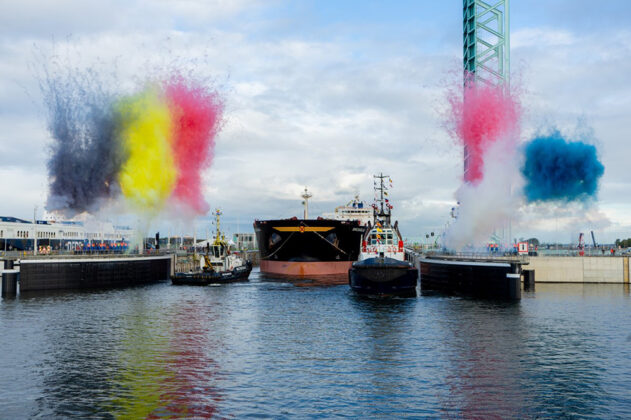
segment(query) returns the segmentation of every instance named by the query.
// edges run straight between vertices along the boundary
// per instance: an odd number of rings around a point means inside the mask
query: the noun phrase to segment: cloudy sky
[[[393,179],[392,200],[405,237],[419,238],[446,225],[462,175],[462,151],[443,129],[447,90],[460,82],[462,1],[383,1],[130,0],[109,2],[0,0],[0,214],[32,219],[34,206],[42,216],[48,189],[46,164],[51,140],[46,128],[46,116],[37,79],[48,58],[57,56],[73,67],[98,66],[104,74],[115,70],[122,84],[132,84],[156,67],[177,63],[211,79],[226,102],[225,123],[217,139],[214,163],[205,175],[206,196],[211,206],[223,208],[229,231],[249,231],[253,220],[301,215],[300,193],[306,185],[313,193],[311,212],[316,216],[350,200],[355,193],[372,201],[372,175],[383,171]],[[534,206],[515,210],[514,235],[569,242],[580,231],[594,230],[600,242],[631,236],[631,186],[628,125],[631,120],[631,30],[627,21],[631,7],[627,1],[512,1],[511,18],[511,62],[514,84],[519,85],[524,109],[523,139],[554,126],[571,136],[591,132],[605,168],[597,203],[587,206]],[[178,229],[163,221],[155,221],[155,229]],[[198,230],[203,231],[206,222],[197,221]]]

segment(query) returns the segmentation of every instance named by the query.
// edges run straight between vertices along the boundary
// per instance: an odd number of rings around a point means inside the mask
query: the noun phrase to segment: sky
[[[444,127],[448,90],[461,82],[462,3],[458,1],[383,1],[132,0],[107,2],[0,0],[0,198],[0,214],[30,219],[43,216],[49,184],[46,165],[52,145],[38,81],[48,58],[60,57],[72,67],[98,66],[104,74],[115,70],[122,84],[131,85],[151,69],[177,62],[211,79],[225,102],[225,119],[217,140],[213,165],[204,175],[204,194],[212,208],[221,207],[228,232],[252,232],[252,220],[302,215],[301,194],[306,185],[313,194],[309,211],[313,217],[350,201],[357,192],[363,200],[372,201],[373,175],[382,172],[392,177],[391,200],[404,237],[421,240],[428,232],[439,232],[446,226],[462,176],[462,150]],[[522,141],[553,126],[570,135],[593,137],[605,169],[596,203],[577,205],[534,205],[516,210],[512,228],[514,237],[537,237],[544,241],[576,242],[579,233],[593,230],[600,243],[631,236],[631,183],[628,140],[631,111],[631,30],[626,19],[631,9],[627,1],[511,1],[511,63],[513,84],[520,88],[523,110]],[[206,232],[210,217],[184,221],[154,220],[149,229],[175,233]],[[107,214],[112,221],[129,220],[136,216]]]

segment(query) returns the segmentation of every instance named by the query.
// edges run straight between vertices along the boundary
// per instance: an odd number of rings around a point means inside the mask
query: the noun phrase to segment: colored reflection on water
[[[168,317],[154,317],[149,313],[138,312],[138,307],[145,308],[144,302],[134,307],[134,313],[125,320],[127,324],[126,335],[122,341],[122,350],[119,356],[121,374],[114,378],[120,392],[107,411],[112,413],[116,418],[146,418],[150,419],[167,418],[194,417],[210,418],[214,413],[218,397],[212,384],[216,363],[207,354],[214,350],[204,310],[198,303],[187,301],[171,309]]]
[[[352,294],[345,279],[283,279],[262,277],[255,270],[249,282],[209,287],[172,286],[166,283],[127,289],[23,295],[0,301],[0,418],[181,418],[270,417],[274,418],[325,417],[381,418],[385,417],[476,418],[627,418],[631,416],[631,297],[627,285],[537,285],[534,291],[524,292],[521,302],[502,302],[435,295],[410,298],[375,298]]]
[[[117,418],[143,418],[163,405],[164,385],[171,376],[168,368],[168,351],[169,339],[167,325],[164,319],[151,317],[151,310],[144,301],[139,300],[129,307],[129,311],[122,317],[123,333],[117,347],[117,358],[119,366],[115,375],[110,379],[118,391],[110,403],[111,407],[105,407]]]

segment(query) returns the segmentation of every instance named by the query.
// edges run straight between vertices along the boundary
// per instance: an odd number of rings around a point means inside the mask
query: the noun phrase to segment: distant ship
[[[302,195],[304,206],[304,219],[297,218],[255,221],[254,227],[260,254],[260,271],[265,274],[295,276],[347,275],[349,269],[359,255],[362,238],[369,224],[374,220],[374,209],[359,200],[358,196],[345,205],[337,207],[334,212],[325,214],[315,219],[308,219],[308,200],[313,196],[306,188]]]

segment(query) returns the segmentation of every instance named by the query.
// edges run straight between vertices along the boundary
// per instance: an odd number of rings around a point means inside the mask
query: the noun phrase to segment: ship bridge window
[[[384,233],[373,233],[375,234],[371,234],[371,238],[370,243],[371,245],[384,244],[386,241],[386,234]]]

